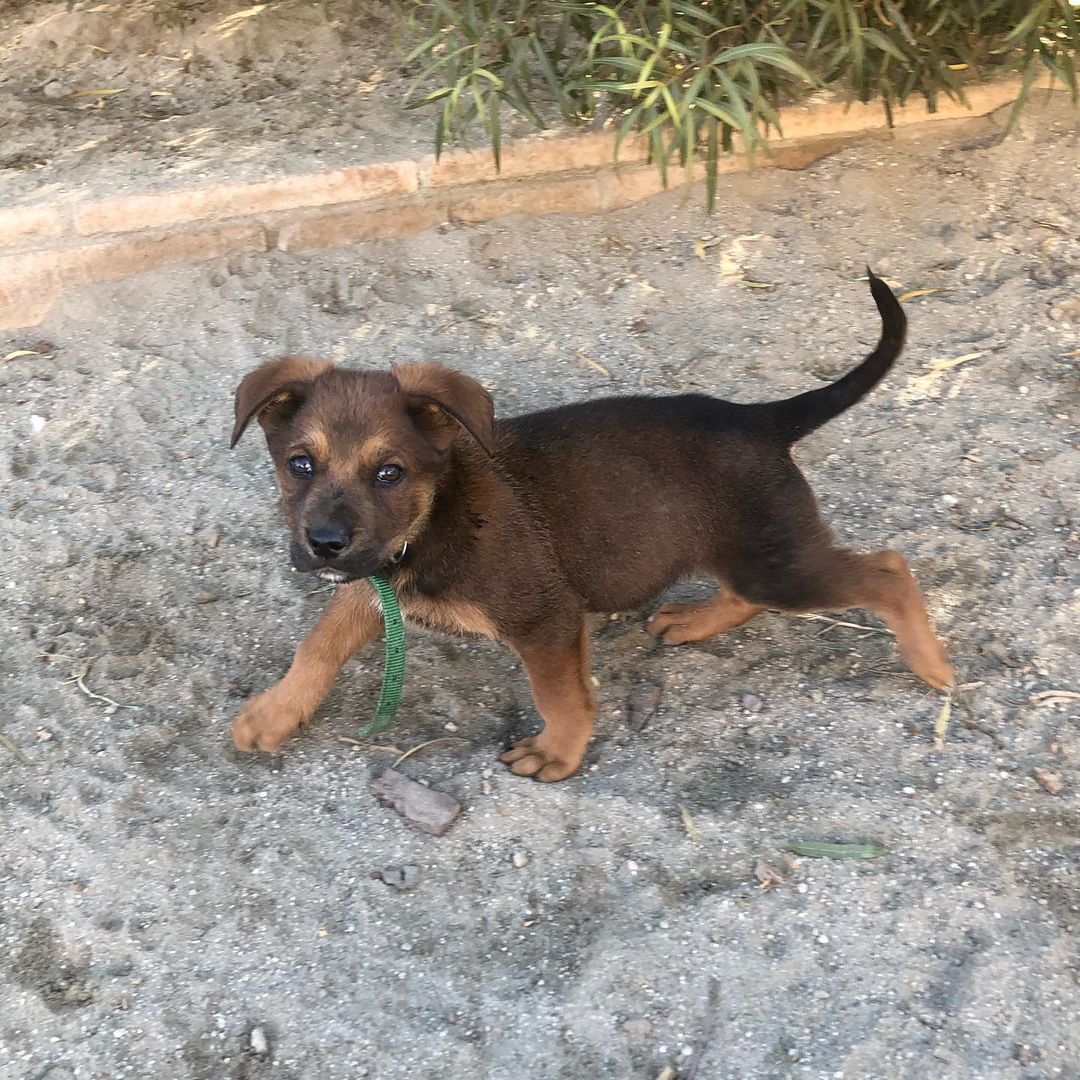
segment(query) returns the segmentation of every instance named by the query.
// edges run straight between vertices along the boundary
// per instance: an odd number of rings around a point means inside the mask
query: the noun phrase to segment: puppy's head
[[[337,583],[368,576],[392,565],[407,544],[415,542],[424,528],[455,441],[469,439],[489,455],[494,452],[493,406],[490,396],[478,383],[456,372],[430,364],[405,365],[388,372],[351,372],[311,358],[290,357],[269,362],[244,377],[236,393],[232,447],[254,417],[262,427],[275,465],[291,533],[291,557],[295,568]]]

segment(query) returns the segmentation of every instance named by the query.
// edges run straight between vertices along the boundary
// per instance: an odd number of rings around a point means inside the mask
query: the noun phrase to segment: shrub
[[[824,86],[843,89],[863,102],[878,98],[891,125],[894,106],[919,93],[933,112],[941,95],[964,102],[964,84],[990,73],[1020,71],[1023,88],[1008,121],[1011,126],[1041,71],[1064,83],[1077,101],[1076,59],[1080,40],[1080,9],[1066,0],[769,0],[614,0],[610,4],[552,0],[402,0],[421,41],[409,57],[424,63],[410,107],[436,107],[436,153],[450,141],[463,142],[474,125],[483,129],[499,165],[503,113],[509,108],[541,128],[557,115],[571,124],[616,120],[617,146],[634,131],[648,137],[651,157],[665,177],[673,159],[683,164],[699,156],[704,159],[709,209],[714,202],[718,154],[731,151],[736,132],[751,158],[780,127],[779,107]]]

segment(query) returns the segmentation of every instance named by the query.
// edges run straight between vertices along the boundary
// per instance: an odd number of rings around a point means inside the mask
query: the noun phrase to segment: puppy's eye
[[[289,472],[295,477],[303,479],[312,476],[314,472],[314,464],[309,456],[305,455],[297,455],[287,460],[287,467]]]
[[[401,466],[394,464],[388,464],[379,468],[376,474],[376,479],[383,485],[392,485],[398,483],[404,475],[405,471]]]

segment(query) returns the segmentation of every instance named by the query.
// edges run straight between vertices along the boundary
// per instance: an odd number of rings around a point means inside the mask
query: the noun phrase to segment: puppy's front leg
[[[309,721],[332,686],[341,668],[353,653],[377,636],[383,628],[382,613],[370,586],[365,582],[354,582],[337,589],[315,627],[297,648],[293,662],[284,678],[269,690],[249,700],[232,725],[233,740],[240,750],[274,751],[305,722]]]
[[[522,739],[499,758],[518,775],[534,776],[538,780],[549,782],[565,779],[579,768],[592,733],[597,710],[589,679],[586,629],[583,621],[576,632],[555,643],[508,642],[522,658],[529,677],[537,710],[544,722],[544,729],[539,735]]]

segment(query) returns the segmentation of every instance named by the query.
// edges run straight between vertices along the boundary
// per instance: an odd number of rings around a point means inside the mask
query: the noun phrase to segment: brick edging
[[[613,133],[527,138],[503,148],[501,173],[496,171],[489,151],[459,151],[412,160],[380,163],[262,181],[96,200],[89,199],[0,210],[0,332],[38,324],[66,288],[121,278],[170,263],[199,262],[234,253],[310,250],[414,233],[444,222],[476,223],[509,213],[595,212],[629,205],[662,190],[661,178],[640,141],[624,144],[616,163]],[[787,164],[800,167],[858,136],[885,127],[879,103],[846,105],[831,102],[796,106],[782,113],[784,138],[773,143],[773,156],[758,155],[757,165]],[[914,103],[893,111],[896,126],[985,115],[1015,101],[1021,87],[1018,79],[975,85],[966,91],[970,108],[946,100],[933,115]],[[742,156],[733,155],[720,161],[725,173],[746,167]],[[681,168],[669,175],[672,187],[686,178]]]

